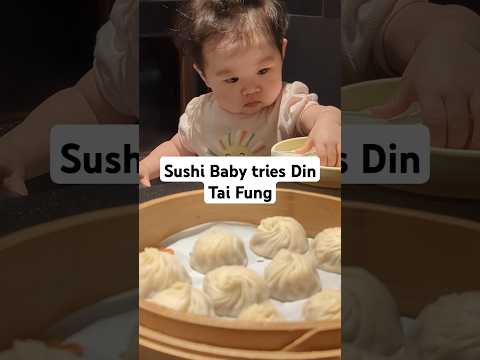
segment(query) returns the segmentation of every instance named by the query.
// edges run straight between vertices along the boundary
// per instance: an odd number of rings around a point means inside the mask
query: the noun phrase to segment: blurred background
[[[43,100],[53,93],[75,83],[92,65],[96,32],[107,19],[114,0],[74,0],[66,2],[55,1],[33,2],[6,2],[1,10],[4,15],[1,26],[2,55],[0,59],[0,135],[18,123]],[[167,40],[168,22],[178,1],[144,0],[139,2],[141,21],[141,54],[142,93],[145,105],[157,101],[166,103],[175,97],[175,103],[179,101],[180,83],[172,74],[178,75],[178,71],[165,71],[178,67],[178,60],[172,44]],[[287,0],[288,11],[294,15],[305,15],[323,18],[318,23],[324,34],[315,43],[323,41],[322,49],[331,49],[336,46],[337,34],[325,33],[326,24],[338,21],[341,0]],[[460,4],[480,13],[480,2],[476,0],[434,0],[433,2],[444,4]],[[339,74],[323,71],[323,67],[319,74],[328,77],[333,84]],[[320,91],[328,100],[334,102],[338,94]],[[142,106],[146,123],[150,122],[150,113],[156,112]],[[158,127],[170,129],[171,125],[159,121]],[[170,86],[160,86],[160,78]],[[309,35],[304,41],[315,39]],[[170,9],[165,9],[161,3],[168,5]],[[289,37],[295,37],[296,33],[290,33]],[[172,110],[162,107],[167,112]],[[165,56],[170,52],[173,56]]]
[[[1,35],[2,51],[0,62],[1,85],[0,90],[0,135],[23,120],[35,107],[52,94],[76,83],[80,78],[92,65],[96,33],[101,25],[106,22],[114,0],[74,0],[66,2],[53,1],[41,2],[8,2],[4,4]]]
[[[74,0],[67,2],[52,1],[40,2],[6,2],[2,10],[4,17],[1,25],[2,55],[0,59],[0,136],[19,123],[42,101],[57,91],[74,84],[92,65],[96,32],[107,19],[114,0]],[[184,62],[183,68],[180,56],[169,39],[172,16],[181,0],[140,0],[141,34],[140,46],[141,62],[140,71],[141,77],[142,123],[145,127],[141,143],[149,148],[151,141],[146,133],[152,133],[151,137],[170,135],[174,131],[182,106],[191,97],[205,91]],[[338,26],[340,14],[340,0],[287,0],[288,11],[294,18],[289,36],[291,40],[286,65],[286,80],[296,79],[303,80],[297,63],[305,61],[319,62],[312,73],[310,64],[303,68],[317,78],[304,80],[314,91],[318,92],[323,103],[337,104],[339,96],[333,84],[338,83],[340,77],[338,52],[339,46]],[[480,13],[480,3],[476,0],[435,0],[436,3],[465,5]],[[294,45],[301,51],[306,48],[317,49],[318,55],[294,56]],[[314,28],[315,35],[304,36],[301,30],[307,27]],[[179,75],[183,73],[183,82]],[[164,114],[160,120],[159,113]]]

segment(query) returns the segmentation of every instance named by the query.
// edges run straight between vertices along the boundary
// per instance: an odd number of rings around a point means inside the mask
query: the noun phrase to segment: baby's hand
[[[24,167],[20,160],[14,157],[11,152],[5,151],[0,151],[0,193],[6,193],[7,196],[24,196],[28,195],[28,191],[25,184],[25,172]]]
[[[389,102],[381,106],[371,109],[372,115],[384,118],[388,118],[401,114],[415,101],[419,101],[424,122],[429,127],[432,146],[456,148],[480,148],[480,52],[463,40],[457,37],[437,34],[429,37],[421,42],[404,72],[399,92]]]
[[[340,166],[341,156],[341,115],[340,110],[336,109],[332,111],[331,110],[320,113],[320,117],[315,123],[309,134],[309,138],[306,144],[300,149],[296,153],[303,154],[314,148],[317,155],[319,155],[321,166],[336,167]]]
[[[147,162],[144,158],[144,160],[140,161],[139,168],[139,183],[144,186],[147,187],[151,187],[150,176],[150,168],[148,164],[148,159]]]

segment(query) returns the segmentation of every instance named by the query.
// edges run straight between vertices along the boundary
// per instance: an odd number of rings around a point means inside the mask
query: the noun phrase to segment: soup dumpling
[[[277,253],[282,249],[286,249],[298,253],[305,253],[308,249],[308,241],[304,228],[298,221],[291,217],[276,216],[263,219],[258,227],[250,242],[250,247],[255,254],[268,258],[274,258]]]
[[[190,260],[190,264],[192,268],[204,274],[218,267],[226,265],[247,265],[248,261],[244,245],[241,239],[235,235],[221,229],[214,227],[200,235],[195,243]]]
[[[245,320],[259,322],[284,321],[286,320],[281,313],[277,309],[271,301],[267,301],[260,304],[254,304],[243,310],[239,316],[238,320]]]
[[[341,291],[338,289],[327,289],[321,291],[314,295],[304,304],[303,311],[303,316],[305,320],[311,321],[332,320],[341,318]]]
[[[141,300],[151,295],[152,293],[157,292],[169,287],[174,283],[178,281],[191,283],[191,279],[183,266],[175,255],[161,251],[155,248],[145,248],[139,255],[139,296]]]
[[[210,300],[201,290],[194,288],[189,283],[176,282],[172,286],[157,293],[147,300],[180,312],[206,316],[214,316],[213,306]]]
[[[330,272],[341,273],[341,227],[334,227],[332,228],[328,228],[320,232],[312,241],[311,252],[313,257],[317,264],[318,268]]]
[[[283,302],[300,300],[307,298],[321,289],[321,284],[319,276],[309,256],[282,249],[275,257],[271,263],[265,268],[265,278],[271,292],[272,297]]]
[[[417,319],[419,327],[418,336],[418,345],[422,358],[426,359],[443,360],[451,359],[460,360],[475,360],[480,359],[480,291],[469,291],[471,292],[458,293],[442,296],[435,302],[425,307],[421,312]]]
[[[265,302],[269,297],[269,290],[264,280],[254,271],[242,266],[222,266],[210,272],[205,276],[203,286],[204,291],[212,301],[216,314],[220,316],[227,316],[234,317],[238,316],[241,311],[253,304]]]

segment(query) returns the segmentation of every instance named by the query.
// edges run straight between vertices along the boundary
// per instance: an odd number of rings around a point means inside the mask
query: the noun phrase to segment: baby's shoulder
[[[279,112],[280,110],[280,116],[290,117],[296,114],[300,114],[307,106],[314,102],[318,102],[318,97],[315,93],[311,93],[307,85],[299,81],[295,81],[291,83],[284,83],[284,86],[280,103]]]
[[[299,81],[295,81],[291,83],[284,83],[280,104],[281,108],[287,106],[285,107],[289,107],[301,100],[312,100],[314,101],[318,99],[316,94],[311,93],[307,85]]]
[[[194,116],[206,111],[212,106],[214,101],[213,95],[210,91],[210,93],[204,94],[194,98],[187,104],[185,112],[188,116]]]
[[[309,94],[309,89],[307,85],[299,81],[295,81],[291,83],[284,82],[283,91],[282,93],[283,97],[289,97],[295,95]]]

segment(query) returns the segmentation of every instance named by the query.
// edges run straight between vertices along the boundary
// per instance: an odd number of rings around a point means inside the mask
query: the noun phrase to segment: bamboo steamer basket
[[[473,269],[478,269],[478,255],[480,251],[480,223],[421,211],[358,202],[342,201],[342,266],[360,266],[374,275],[387,286],[398,304],[402,316],[415,318],[425,306],[434,302],[441,296],[457,292],[480,290],[477,273]]]
[[[316,360],[336,360],[340,359],[341,353],[340,349],[320,351],[304,352],[280,351],[265,351],[245,350],[219,347],[203,344],[196,343],[168,336],[155,331],[150,330],[140,326],[139,330],[140,360],[175,360],[179,359],[198,360],[214,359],[215,360]]]
[[[28,228],[0,238],[0,286],[3,294],[0,327],[0,351],[9,347],[14,339],[29,339],[52,340],[47,333],[50,328],[71,314],[93,305],[104,299],[112,297],[138,287],[138,259],[131,256],[138,250],[138,245],[134,240],[138,235],[138,205],[96,211],[62,219]],[[112,258],[112,252],[115,256],[115,261],[105,261]],[[132,271],[126,274],[126,267]],[[64,337],[71,335],[65,332]]]
[[[139,250],[136,244],[129,245],[138,221],[138,206],[102,210],[71,217],[32,227],[0,238],[0,263],[5,271],[0,272],[0,287],[8,293],[13,290],[16,295],[2,298],[4,303],[0,326],[0,350],[9,347],[13,339],[24,338],[48,339],[47,331],[55,323],[104,299],[124,293],[138,286],[138,273],[126,274],[124,263],[132,262],[132,254]],[[456,291],[480,290],[475,271],[480,245],[480,223],[418,211],[357,202],[342,201],[342,225],[343,243],[342,260],[344,264],[364,267],[386,284],[398,303],[403,316],[415,317],[424,306],[435,301],[439,296]],[[266,360],[327,359],[339,359],[340,349],[308,352],[300,351],[291,352],[232,349],[200,343],[168,335],[140,324],[140,359],[153,360],[187,359],[191,360],[246,359]],[[311,226],[316,221],[329,226],[339,223],[340,200],[322,196],[332,206],[327,209],[320,207],[313,212],[301,207],[312,206],[317,195],[279,189],[279,204],[271,206],[251,205],[243,207],[242,216],[253,219],[256,206],[266,208],[267,215],[299,213],[310,234],[318,226]],[[155,228],[140,230],[150,232],[150,237],[155,236],[163,226],[170,233],[176,232],[176,226],[159,222],[154,210],[155,202],[150,204],[150,222],[155,221]],[[219,215],[219,219],[229,219],[234,210],[228,210],[231,206],[209,205],[208,208],[220,207],[226,212]],[[201,223],[204,216],[187,211],[189,221]],[[161,212],[171,212],[168,218],[183,216],[183,210],[166,209]],[[73,334],[80,327],[76,325],[64,331],[63,338]],[[194,200],[188,192],[181,203],[190,205]],[[373,248],[380,252],[396,255],[381,257],[372,255]],[[105,265],[105,259],[111,259],[113,247],[117,261]],[[415,257],[410,256],[414,245],[417,253]],[[454,260],[455,268],[445,267]],[[220,212],[210,210],[210,217]],[[425,266],[426,257],[431,265]],[[457,245],[452,247],[452,238]],[[11,282],[14,273],[16,282]],[[89,266],[84,265],[87,257]],[[37,306],[42,303],[41,312]]]
[[[303,359],[340,359],[341,336],[340,321],[257,323],[233,320],[214,319],[181,313],[141,300],[139,317],[140,327],[140,359],[164,359],[166,354],[175,359]],[[161,246],[163,239],[190,227],[214,221],[234,221],[257,224],[265,217],[274,216],[292,216],[302,223],[308,235],[314,235],[326,227],[340,226],[341,220],[341,200],[335,197],[294,190],[278,189],[276,204],[230,204],[226,205],[214,204],[205,204],[203,190],[176,194],[150,201],[140,205],[140,251],[149,246]],[[158,223],[161,218],[162,226]]]

